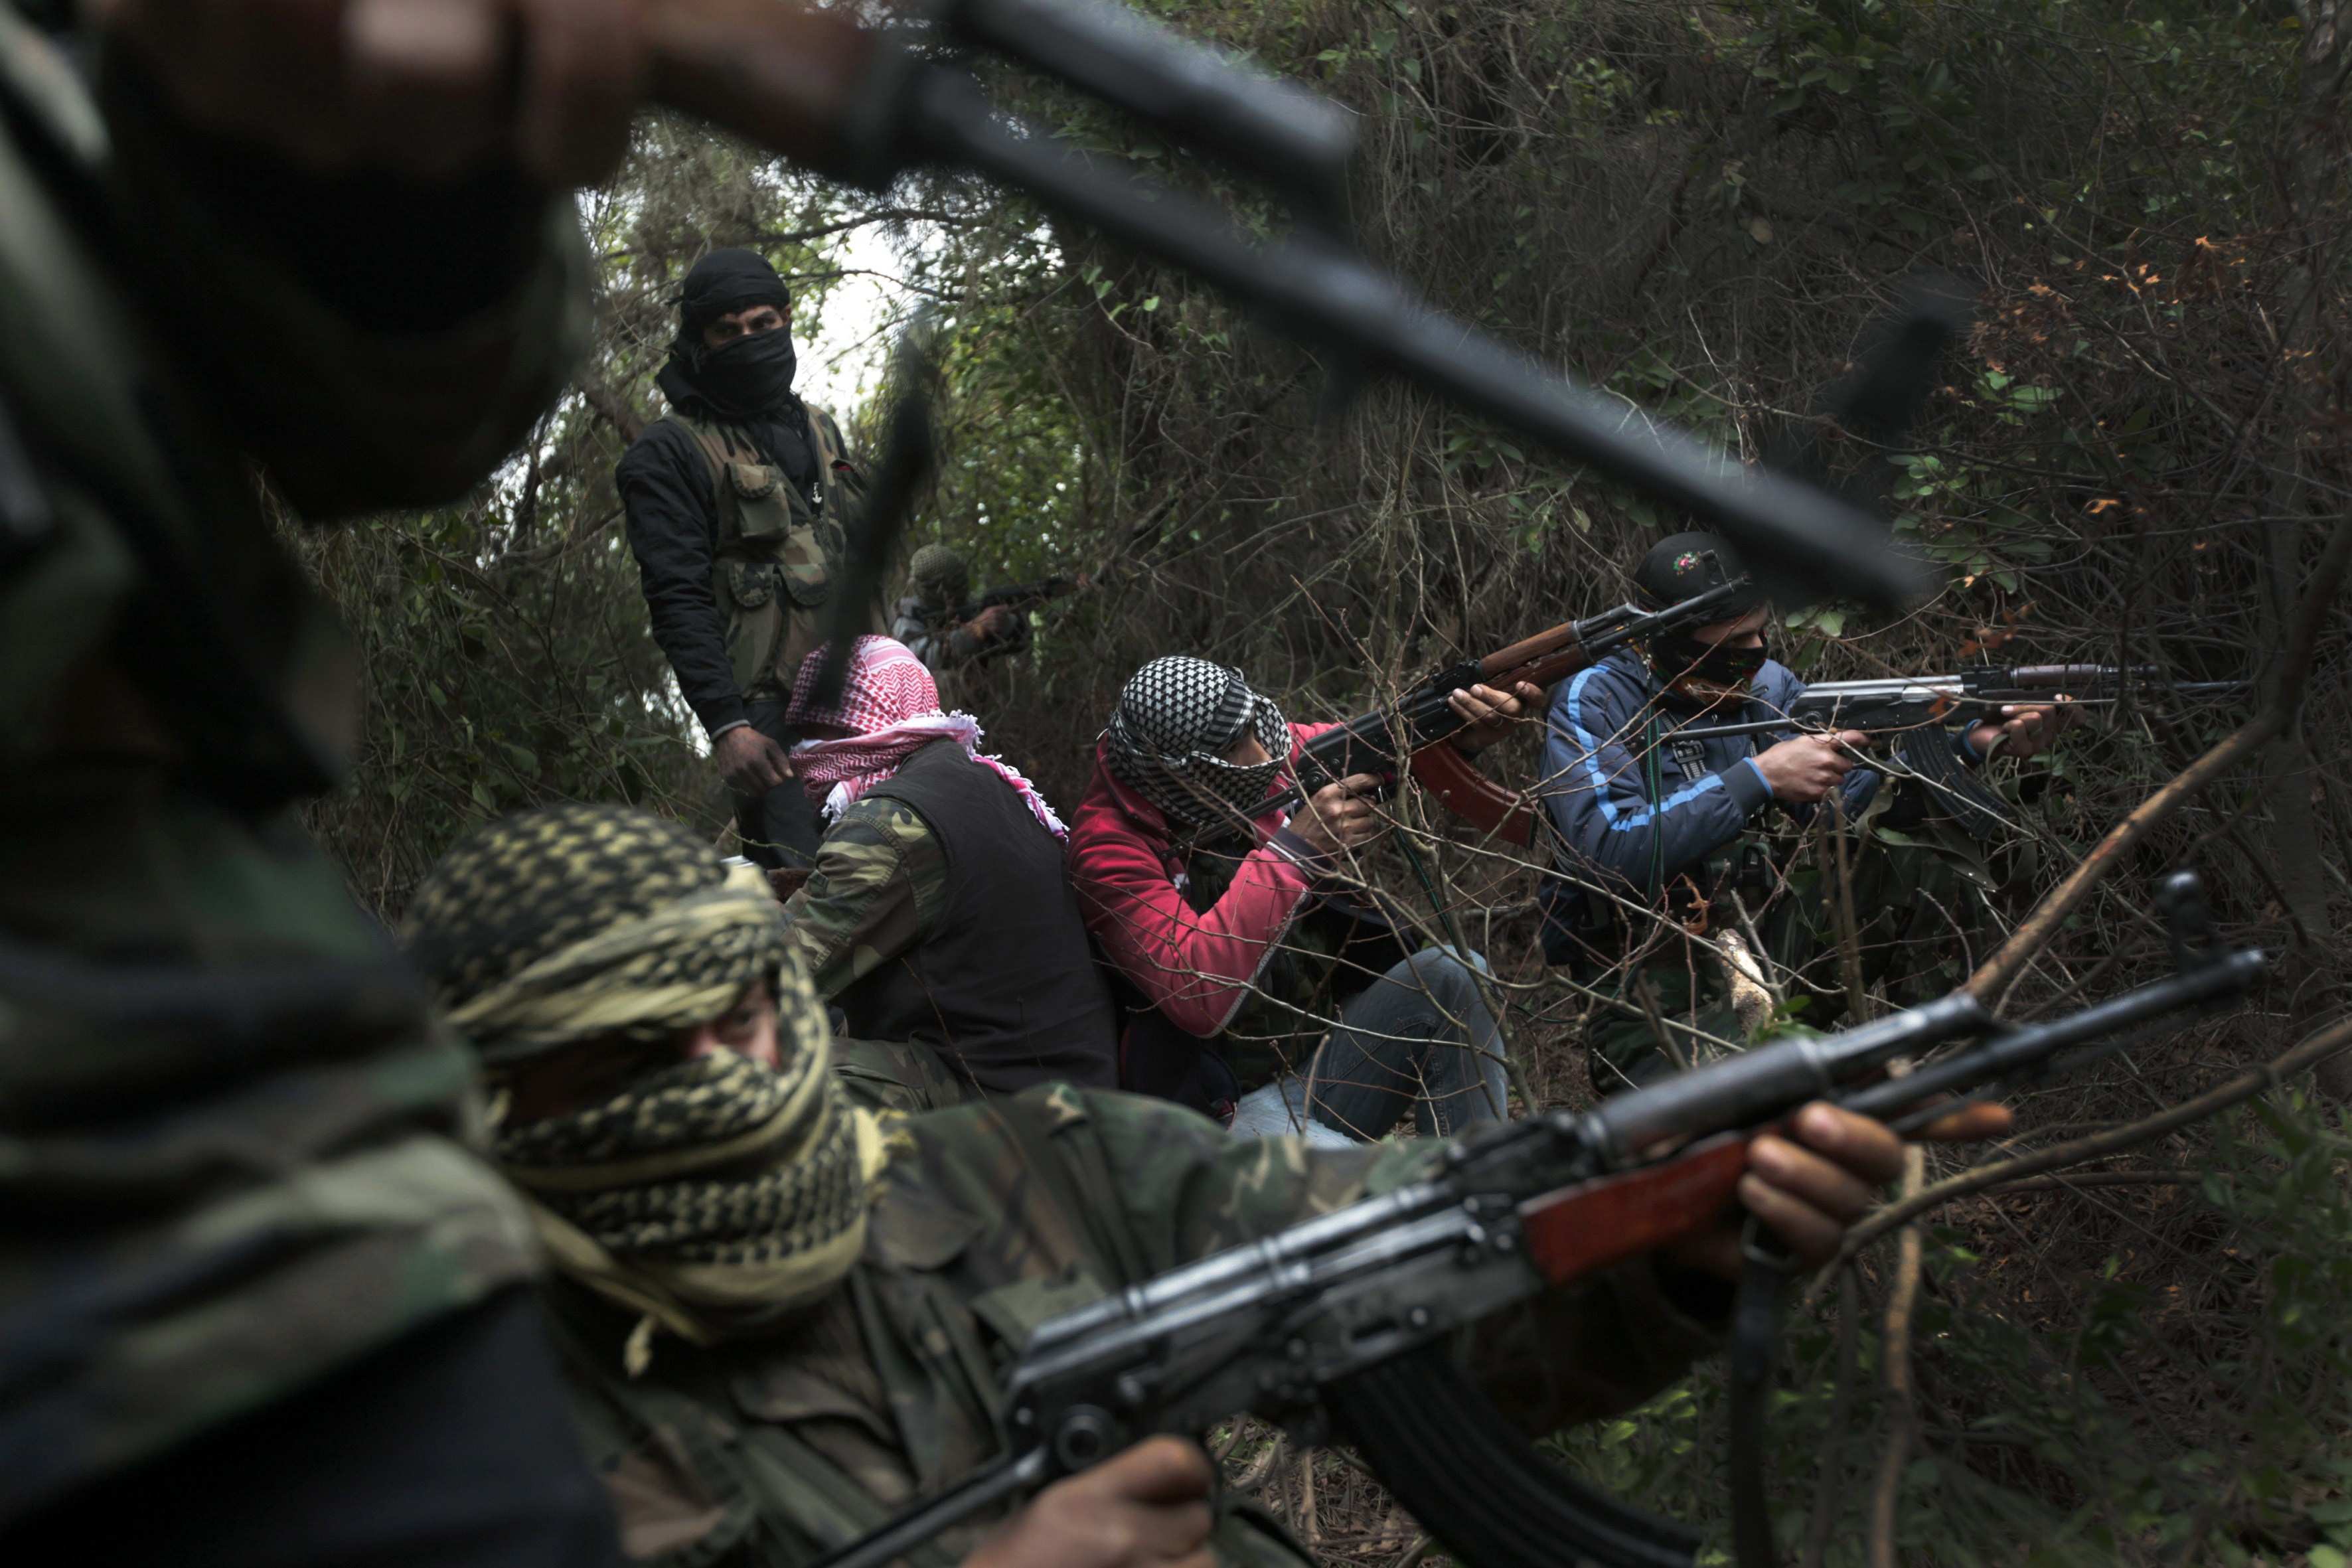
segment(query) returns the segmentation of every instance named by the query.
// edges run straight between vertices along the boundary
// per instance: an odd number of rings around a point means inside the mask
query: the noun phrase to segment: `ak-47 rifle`
[[[1086,1468],[1154,1433],[1194,1435],[1246,1412],[1279,1424],[1310,1443],[1336,1436],[1354,1445],[1419,1521],[1472,1568],[1690,1568],[1698,1541],[1688,1530],[1587,1489],[1545,1460],[1501,1417],[1448,1352],[1451,1336],[1499,1310],[1717,1224],[1732,1202],[1753,1141],[1819,1098],[1909,1131],[1952,1109],[1937,1095],[1975,1095],[2057,1070],[2059,1054],[2246,991],[2264,969],[2260,952],[2210,948],[2194,875],[2179,872],[2165,889],[2179,963],[2175,975],[2049,1021],[2003,1029],[1967,991],[1839,1034],[1770,1043],[1580,1112],[1563,1110],[1486,1130],[1449,1146],[1424,1179],[1186,1266],[1051,1320],[1030,1335],[1006,1385],[1007,1452],[966,1481],[824,1560],[819,1568],[877,1568],[972,1513]],[[1888,1061],[1979,1036],[1987,1037],[1899,1079],[1879,1076]],[[1767,1568],[1751,1534],[1741,1536],[1742,1568]]]
[[[1467,726],[1448,702],[1451,692],[1481,683],[1506,689],[1521,682],[1548,688],[1629,643],[1725,617],[1721,607],[1747,590],[1743,576],[1654,612],[1626,603],[1595,616],[1554,626],[1482,658],[1466,658],[1424,678],[1399,702],[1350,719],[1305,746],[1296,774],[1298,784],[1250,807],[1248,820],[1296,807],[1316,787],[1355,773],[1374,773],[1393,784],[1402,757],[1413,778],[1451,811],[1497,839],[1524,847],[1531,842],[1536,807],[1528,796],[1507,790],[1478,773],[1449,742]]]
[[[952,616],[957,624],[969,623],[991,608],[1001,606],[1022,614],[1077,591],[1082,586],[1080,578],[1053,576],[1034,582],[1003,585],[991,589],[957,607]]]
[[[1971,668],[1957,673],[1814,683],[1791,703],[1785,716],[1761,721],[1679,729],[1675,738],[1696,739],[1757,734],[1791,729],[1815,732],[1857,731],[1874,735],[2000,720],[2004,706],[2113,703],[2128,689],[2143,696],[2206,698],[2241,694],[2252,686],[2246,679],[2175,683],[2157,666],[2116,667],[2090,664],[2059,665]]]
[[[2003,708],[2064,702],[2070,706],[2115,703],[2128,690],[2146,697],[2214,698],[2241,694],[2252,686],[2246,679],[2176,683],[2156,666],[2115,667],[2089,664],[1972,668],[1950,674],[1813,683],[1791,703],[1786,714],[1766,720],[1686,727],[1667,731],[1670,740],[1718,738],[1794,731],[1817,734],[1856,730],[1883,742],[1907,776],[1920,781],[1965,830],[1980,839],[1999,833],[2008,816],[2005,804],[1970,775],[1946,731],[1985,721],[2000,721]]]
[[[777,0],[654,0],[647,9],[655,96],[817,171],[879,193],[915,167],[971,172],[1028,193],[1044,205],[1206,280],[1349,373],[1391,372],[1732,535],[1759,571],[1888,607],[1929,585],[1925,566],[1889,549],[1885,527],[1862,510],[1792,478],[1744,467],[1432,309],[1361,256],[1340,232],[1352,132],[1344,112],[1291,83],[1266,80],[1126,12],[1080,0],[944,0],[925,26],[862,27],[845,7],[819,10]],[[1185,148],[1221,160],[1261,184],[1301,220],[1288,239],[1252,244],[1227,214],[1002,113],[970,75],[941,60],[941,44],[999,52],[1117,107]]]

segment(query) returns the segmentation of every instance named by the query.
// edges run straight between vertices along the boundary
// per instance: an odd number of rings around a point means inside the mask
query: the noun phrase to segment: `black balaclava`
[[[1744,565],[1727,542],[1713,533],[1694,531],[1675,534],[1659,542],[1645,555],[1633,575],[1635,587],[1646,608],[1662,609],[1745,574]],[[1698,641],[1686,627],[1652,638],[1647,652],[1653,672],[1673,690],[1685,682],[1744,691],[1769,656],[1768,648],[1745,649],[1713,646]],[[1765,595],[1751,583],[1746,593],[1736,595],[1717,614],[1718,622],[1738,619],[1765,603]],[[1694,689],[1689,695],[1714,695]]]
[[[700,335],[707,325],[724,315],[765,303],[788,312],[791,296],[774,268],[763,258],[747,249],[715,250],[691,268],[679,297],[679,330],[657,384],[674,405],[698,400],[722,420],[793,422],[786,417],[801,407],[791,388],[796,367],[796,351],[789,324],[776,331],[738,338],[716,349],[705,348]]]

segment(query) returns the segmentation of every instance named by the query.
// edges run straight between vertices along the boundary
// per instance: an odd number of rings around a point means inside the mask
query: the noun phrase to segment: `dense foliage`
[[[1936,601],[1888,625],[1834,604],[1790,607],[1779,649],[1806,673],[1851,676],[1949,665],[1972,655],[2163,664],[2187,679],[2262,673],[2274,658],[2347,492],[2345,47],[2332,3],[2188,5],[2124,0],[1776,0],[1302,4],[1159,5],[1170,20],[1306,79],[1362,116],[1356,215],[1369,247],[1449,310],[1752,457],[1811,442],[1952,574]],[[894,300],[937,308],[950,444],[917,534],[962,544],[983,581],[1086,569],[1100,585],[1044,616],[1034,654],[955,693],[1056,800],[1074,800],[1111,697],[1141,658],[1185,648],[1242,665],[1303,718],[1352,710],[1419,669],[1623,597],[1622,571],[1671,517],[1415,395],[1368,385],[1250,326],[1212,293],[982,187],[912,183],[880,207],[814,184],[687,125],[653,122],[615,186],[583,202],[602,272],[595,352],[572,396],[499,480],[466,506],[310,543],[320,573],[362,635],[372,696],[364,766],[320,820],[364,898],[391,914],[445,844],[481,815],[549,798],[638,799],[720,831],[723,805],[646,631],[609,472],[654,399],[675,281],[710,246],[758,244],[794,278],[804,336],[845,272],[887,252]],[[1906,1562],[2342,1563],[2352,1539],[2345,1350],[2347,1152],[2333,1100],[2280,1096],[2102,1163],[2097,1179],[2002,1188],[1938,1213],[1913,1341],[1920,1444],[1898,1479]],[[2231,934],[2288,951],[2286,976],[2252,1016],[2179,1034],[2023,1108],[2023,1146],[2132,1121],[2291,1043],[2340,1002],[2351,825],[2341,613],[2330,611],[2300,723],[2171,819],[2062,931],[2013,999],[2025,1007],[2134,978],[2164,961],[2144,892],[2157,868],[2201,864]],[[1815,1561],[1858,1562],[1889,1402],[1878,1390],[1883,1247],[1796,1330],[1776,1458],[1786,1534]],[[2111,826],[2245,715],[2129,705],[2003,783],[2034,826],[1993,903],[2011,920]],[[1532,953],[1528,866],[1451,845],[1398,889],[1495,957],[1530,1093],[1580,1096],[1579,996]],[[1907,273],[1932,265],[1978,290],[1978,323],[1906,452],[1878,454],[1811,419],[1815,397]],[[1648,1413],[1566,1439],[1576,1461],[1659,1506],[1717,1521],[1717,1385],[1704,1375]],[[1034,115],[1220,196],[1229,183],[1086,106],[1010,79],[997,84]],[[1395,1557],[1378,1500],[1260,1477],[1301,1504],[1335,1561]],[[1244,197],[1244,222],[1286,221]]]

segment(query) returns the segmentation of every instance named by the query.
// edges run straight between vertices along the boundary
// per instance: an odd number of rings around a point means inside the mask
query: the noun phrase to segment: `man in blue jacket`
[[[1862,755],[1862,732],[1678,739],[1678,730],[1762,721],[1787,712],[1806,684],[1767,653],[1769,609],[1760,590],[1733,603],[1728,618],[1614,652],[1555,689],[1549,712],[1544,772],[1547,808],[1556,829],[1555,872],[1540,889],[1545,955],[1594,992],[1602,1010],[1588,1037],[1595,1088],[1603,1094],[1735,1046],[1786,1002],[1809,1024],[1822,1025],[1847,1005],[1835,937],[1844,858],[1865,980],[1929,981],[1939,961],[1958,954],[1965,900],[1948,864],[1929,852],[1893,853],[1881,842],[1846,857],[1801,857],[1799,834],[1767,834],[1767,828],[1809,829],[1825,808],[1844,823],[1861,819],[1886,784]],[[1683,532],[1655,545],[1633,574],[1637,594],[1651,608],[1666,606],[1742,574],[1729,545],[1707,532]],[[2009,755],[2025,758],[2047,747],[2057,725],[2049,710],[2026,710],[1953,736],[1966,763],[1978,763],[1998,732]]]

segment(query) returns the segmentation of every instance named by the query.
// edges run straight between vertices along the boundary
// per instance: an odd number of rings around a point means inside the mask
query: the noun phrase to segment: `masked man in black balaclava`
[[[714,758],[735,799],[746,855],[769,867],[808,865],[822,830],[804,792],[790,784],[785,701],[801,660],[814,645],[864,489],[829,415],[808,406],[791,390],[796,366],[789,293],[771,263],[750,251],[730,248],[705,257],[689,273],[679,299],[679,331],[656,382],[672,411],[636,438],[615,475],[656,639],[672,664],[682,694],[709,734]],[[868,629],[882,630],[878,603]]]
[[[1594,1085],[1603,1094],[1738,1044],[1795,998],[1807,999],[1798,1020],[1820,1026],[1846,1004],[1828,899],[1837,879],[1793,858],[1800,834],[1767,835],[1772,826],[1804,829],[1832,796],[1846,819],[1860,820],[1882,791],[1884,771],[1864,762],[1861,732],[1679,739],[1682,727],[1768,721],[1788,711],[1807,683],[1769,655],[1769,608],[1759,589],[1727,606],[1726,618],[1612,653],[1552,691],[1542,776],[1559,871],[1540,887],[1545,954],[1594,991],[1601,1005],[1586,1031]],[[1846,859],[1866,977],[1938,989],[1935,966],[1962,950],[1952,931],[1967,903],[1947,864],[1927,851],[1889,853],[1890,838]],[[1647,552],[1633,576],[1643,606],[1660,609],[1745,574],[1730,545],[1709,532],[1673,534]],[[2022,759],[2046,748],[2058,725],[2051,710],[2038,708],[1951,737],[1967,766],[1979,764],[1998,733],[2006,754]]]

